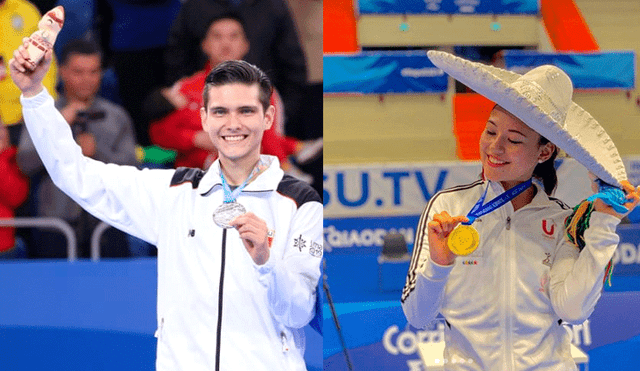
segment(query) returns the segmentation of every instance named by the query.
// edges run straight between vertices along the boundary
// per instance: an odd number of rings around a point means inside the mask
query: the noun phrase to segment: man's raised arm
[[[121,166],[103,163],[83,156],[81,149],[73,139],[70,127],[55,106],[53,99],[42,85],[42,81],[51,64],[52,51],[48,49],[42,61],[33,67],[27,60],[26,38],[23,43],[14,53],[14,57],[10,62],[10,73],[14,82],[22,92],[21,100],[25,124],[36,149],[54,183],[65,193],[91,214],[119,229],[153,244],[157,244],[162,216],[167,215],[162,208],[167,203],[170,192],[170,180],[173,175],[174,170],[141,171],[131,166]]]

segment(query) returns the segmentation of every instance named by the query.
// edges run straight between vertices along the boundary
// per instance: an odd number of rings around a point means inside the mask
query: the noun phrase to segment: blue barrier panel
[[[141,334],[124,332],[67,328],[31,327],[0,327],[0,369],[5,370],[61,370],[134,370],[138,371],[149,370],[155,370],[156,340],[151,334]]]
[[[399,300],[350,303],[339,303],[335,305],[351,362],[356,370],[423,370],[418,348],[418,343],[443,341],[444,331],[443,320],[436,321],[426,329],[416,329],[408,325],[401,308]],[[640,348],[640,292],[626,292],[622,293],[604,293],[589,320],[582,325],[566,327],[572,337],[572,343],[589,354],[589,369],[594,370],[635,370],[640,360],[639,352]],[[324,325],[324,371],[345,370],[346,361],[328,305],[324,305]]]
[[[613,259],[614,265],[613,276],[640,276],[640,224],[634,223],[636,224],[630,224],[618,225],[617,232],[620,237],[619,245]]]
[[[580,53],[542,53],[531,51],[508,50],[504,53],[505,67],[510,70],[522,74],[535,67],[546,64],[552,64],[564,70],[570,77],[576,89],[635,89],[635,51]]]
[[[393,93],[442,93],[447,91],[447,77],[444,72],[433,65],[428,58],[425,52],[390,52],[388,53],[364,53],[352,55],[327,55],[323,56],[324,66],[324,76],[323,87],[325,93],[353,93],[370,94]]]
[[[157,266],[155,258],[130,260],[104,260],[100,262],[77,261],[72,263],[65,261],[9,261],[0,263],[0,370],[24,371],[41,370],[79,371],[83,370],[155,370],[156,340],[153,335],[156,329]],[[305,358],[309,371],[320,371],[322,367],[322,335],[306,325],[307,346]]]
[[[360,14],[467,14],[474,15],[487,14],[506,14],[529,15],[535,15],[539,13],[539,7],[538,0],[358,0],[358,6]]]

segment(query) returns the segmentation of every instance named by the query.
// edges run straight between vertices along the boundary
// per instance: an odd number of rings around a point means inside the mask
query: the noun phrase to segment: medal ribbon
[[[232,191],[225,179],[222,170],[220,171],[220,175],[222,183],[224,195],[223,202],[228,203],[235,202],[236,199],[247,185],[250,179],[252,179],[257,172],[258,172],[261,167],[262,163],[260,161],[259,164],[253,169],[251,173],[247,178],[242,184]]]
[[[483,205],[489,186],[488,184],[483,194],[467,215],[469,221],[460,223],[464,225],[470,225],[474,222],[476,218],[489,213],[499,208],[516,197],[532,185],[532,179],[529,180],[507,190],[492,200]]]

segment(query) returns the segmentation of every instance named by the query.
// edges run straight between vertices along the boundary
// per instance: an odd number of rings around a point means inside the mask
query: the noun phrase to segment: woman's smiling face
[[[549,143],[542,145],[540,142],[541,136],[517,118],[501,107],[496,105],[492,111],[479,142],[480,150],[480,156],[485,178],[492,181],[501,182],[506,189],[530,179],[537,164],[547,160],[552,155],[554,148],[553,144]]]

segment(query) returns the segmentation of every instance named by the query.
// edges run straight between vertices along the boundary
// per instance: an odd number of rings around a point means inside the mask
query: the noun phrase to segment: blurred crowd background
[[[92,238],[98,239],[102,257],[150,256],[157,254],[152,246],[101,224],[57,189],[48,177],[23,125],[18,89],[12,84],[7,65],[18,45],[35,31],[41,16],[58,4],[65,8],[65,22],[54,46],[55,60],[45,82],[58,107],[71,126],[75,138],[85,155],[102,161],[147,168],[198,167],[205,169],[216,159],[215,151],[200,125],[199,112],[206,73],[218,63],[230,59],[243,59],[260,67],[272,80],[276,89],[271,101],[277,107],[277,122],[263,140],[263,152],[278,157],[285,172],[310,183],[321,193],[322,151],[322,1],[314,0],[35,0],[0,0],[0,121],[0,218],[59,218],[70,226],[76,238],[78,257],[89,257]],[[0,231],[0,258],[67,258],[68,239],[59,229],[22,227],[17,229],[2,227]],[[24,219],[29,227],[35,219]]]

